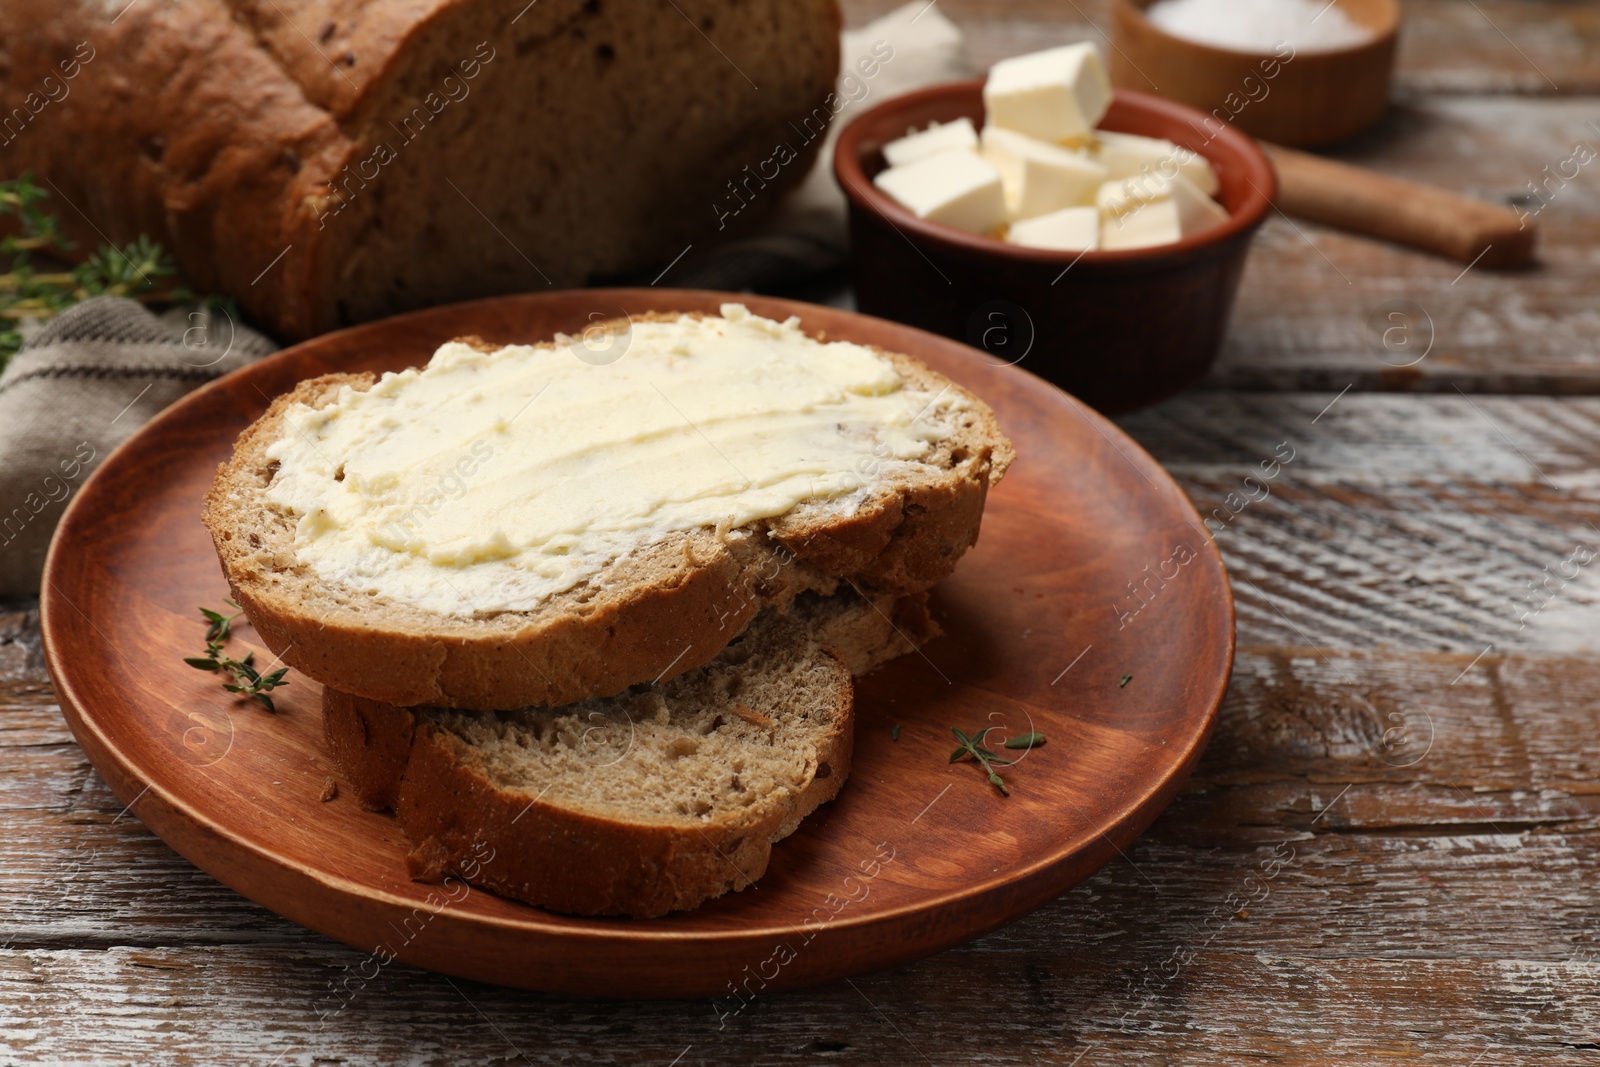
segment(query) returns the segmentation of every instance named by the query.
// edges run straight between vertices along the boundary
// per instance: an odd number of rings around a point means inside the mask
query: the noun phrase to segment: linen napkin
[[[197,307],[179,308],[158,317],[133,300],[99,296],[83,302],[43,325],[11,360],[0,381],[0,596],[35,595],[49,540],[69,498],[110,451],[161,410],[191,390],[276,349],[274,342],[238,323],[230,314]]]

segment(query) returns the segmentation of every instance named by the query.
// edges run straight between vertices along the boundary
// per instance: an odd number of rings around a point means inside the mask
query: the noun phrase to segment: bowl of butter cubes
[[[1194,384],[1206,374],[1220,349],[1252,236],[1270,210],[1277,184],[1270,161],[1251,138],[1205,113],[1152,95],[1112,87],[1093,44],[1076,44],[1002,60],[984,78],[939,85],[890,99],[863,113],[842,130],[834,156],[835,175],[848,200],[854,281],[859,310],[969,342],[998,362],[1014,364],[1047,378],[1105,413],[1126,411],[1157,402]]]

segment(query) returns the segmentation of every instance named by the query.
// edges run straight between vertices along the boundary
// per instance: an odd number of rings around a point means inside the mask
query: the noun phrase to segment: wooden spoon
[[[1285,214],[1434,252],[1468,263],[1489,267],[1518,267],[1531,261],[1538,233],[1535,223],[1513,211],[1437,187],[1406,181],[1288,148],[1261,143],[1277,169],[1279,188],[1276,204]]]

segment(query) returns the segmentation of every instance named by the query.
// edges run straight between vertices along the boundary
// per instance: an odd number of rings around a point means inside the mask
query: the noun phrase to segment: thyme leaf
[[[91,297],[102,295],[126,296],[147,303],[180,303],[196,299],[195,294],[177,282],[177,270],[169,254],[145,235],[120,247],[107,243],[67,270],[48,265],[41,269],[32,262],[35,253],[58,265],[76,259],[76,244],[63,233],[59,217],[45,209],[50,196],[27,172],[14,180],[0,181],[0,216],[12,216],[15,220],[3,228],[15,231],[0,239],[0,368],[22,347],[24,323],[44,321]],[[207,298],[208,303],[219,306],[227,304],[222,298]]]
[[[222,684],[223,690],[260,703],[270,712],[276,712],[275,704],[268,693],[277,687],[290,684],[284,680],[288,668],[281,668],[264,675],[254,666],[254,652],[247,652],[241,660],[227,655],[224,646],[232,635],[232,622],[243,614],[243,609],[229,616],[202,606],[199,610],[207,623],[205,652],[202,656],[184,657],[184,662],[194,668],[211,672],[223,672],[230,679]],[[228,605],[238,608],[238,604],[228,599]]]
[[[1014,766],[1016,761],[1001,756],[982,745],[988,734],[1000,727],[990,726],[970,736],[958,728],[952,727],[952,733],[960,743],[948,759],[951,764],[970,758],[978,764],[992,785],[1004,796],[1010,795],[1006,785],[995,767]],[[1039,735],[1027,735],[1031,738]]]

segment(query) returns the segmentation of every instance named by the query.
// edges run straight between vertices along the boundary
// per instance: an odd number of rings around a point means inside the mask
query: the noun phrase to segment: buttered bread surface
[[[387,375],[366,391],[346,387],[326,406],[297,405],[284,414],[282,434],[266,453],[279,466],[266,498],[296,515],[295,556],[323,580],[393,597],[439,613],[467,616],[528,609],[592,576],[616,556],[673,532],[711,526],[738,536],[751,521],[784,515],[803,501],[833,501],[847,511],[872,477],[926,457],[946,415],[967,403],[959,394],[907,387],[888,361],[861,345],[813,341],[793,319],[779,324],[729,304],[720,316],[633,323],[616,343],[623,355],[608,363],[586,363],[566,345],[512,346],[490,351],[456,341],[442,346],[427,367]]]
[[[384,374],[332,374],[299,383],[242,433],[207,497],[204,515],[232,591],[272,653],[311,678],[355,696],[396,705],[504,709],[569,703],[676,676],[709,661],[762,610],[849,584],[874,597],[920,594],[948,575],[977,536],[987,492],[1011,460],[1012,448],[984,401],[910,356],[808,335],[798,319],[767,319],[727,302],[689,314],[654,312],[595,326],[591,336],[496,347],[474,340],[445,344],[425,367]]]

